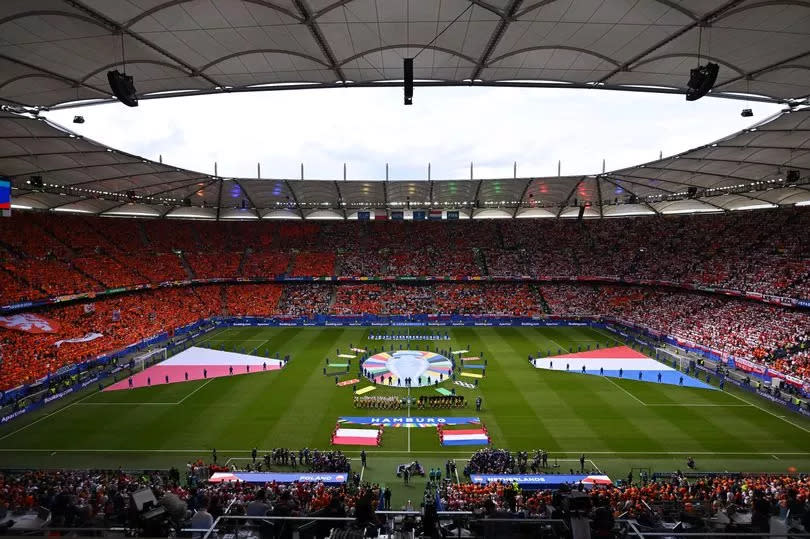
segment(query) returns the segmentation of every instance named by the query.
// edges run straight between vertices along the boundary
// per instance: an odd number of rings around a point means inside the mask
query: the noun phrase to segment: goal
[[[678,366],[679,371],[684,372],[695,359],[688,356],[677,349],[673,350],[666,348],[658,347],[660,348],[656,348],[656,358],[660,361],[662,361],[671,366],[675,362]]]
[[[137,355],[132,358],[133,364],[133,370],[138,371],[142,371],[147,367],[164,360],[167,358],[167,348],[158,348],[156,349],[150,350]]]

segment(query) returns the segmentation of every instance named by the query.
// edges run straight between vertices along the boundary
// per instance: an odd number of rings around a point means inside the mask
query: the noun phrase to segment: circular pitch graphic
[[[400,351],[378,353],[368,358],[362,365],[363,370],[367,372],[374,383],[402,387],[406,385],[405,379],[410,378],[412,387],[432,385],[438,380],[444,381],[450,377],[453,367],[452,362],[447,358],[434,352],[413,350],[398,350]]]

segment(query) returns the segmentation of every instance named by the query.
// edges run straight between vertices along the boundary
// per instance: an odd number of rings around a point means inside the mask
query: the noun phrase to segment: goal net
[[[161,361],[165,360],[167,357],[167,348],[157,348],[137,355],[132,358],[133,364],[133,370],[138,371],[142,371],[147,367]]]
[[[690,366],[690,362],[691,362],[696,360],[683,353],[678,349],[671,349],[660,347],[656,349],[656,358],[660,361],[664,362],[669,365],[673,366],[677,365],[678,369],[683,372],[686,368]]]

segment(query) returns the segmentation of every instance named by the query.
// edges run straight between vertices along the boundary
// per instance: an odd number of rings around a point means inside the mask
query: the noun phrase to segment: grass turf
[[[563,350],[620,344],[608,332],[587,328],[450,328],[450,341],[410,341],[411,348],[469,348],[471,356],[483,353],[489,364],[478,389],[466,389],[447,381],[440,386],[464,395],[470,403],[466,409],[411,411],[416,416],[479,416],[486,425],[495,446],[518,450],[546,449],[563,470],[578,467],[578,457],[584,451],[591,467],[624,478],[632,467],[667,472],[683,467],[686,455],[695,457],[700,469],[710,471],[780,472],[792,467],[810,472],[810,420],[734,388],[721,392],[534,369],[526,359],[530,353]],[[397,341],[367,341],[368,328],[234,328],[213,333],[205,340],[215,346],[256,348],[256,354],[290,354],[293,359],[284,370],[114,392],[86,391],[0,428],[0,467],[165,468],[199,457],[208,460],[215,446],[221,461],[248,458],[251,447],[328,448],[332,429],[340,415],[403,415],[408,412],[357,410],[352,405],[352,386],[336,387],[333,376],[323,376],[324,359],[349,348],[349,344],[370,349],[400,345]],[[460,469],[475,448],[441,447],[434,428],[400,429],[386,429],[381,447],[367,450],[370,460],[363,479],[395,485],[394,466],[413,459],[443,469],[446,458],[456,458]],[[394,488],[394,504],[420,497],[424,482],[415,480],[408,488],[398,483]],[[407,395],[406,389],[381,387],[369,395]],[[436,395],[434,387],[411,389],[411,396]],[[475,413],[472,404],[479,394],[484,400],[483,412]],[[354,362],[349,374],[338,378],[353,379],[358,369]],[[357,458],[360,448],[346,447],[344,451]]]

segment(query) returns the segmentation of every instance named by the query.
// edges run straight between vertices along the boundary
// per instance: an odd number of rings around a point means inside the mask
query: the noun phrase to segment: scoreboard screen
[[[0,178],[0,212],[4,216],[9,216],[11,208],[11,184],[9,180],[5,178]]]

